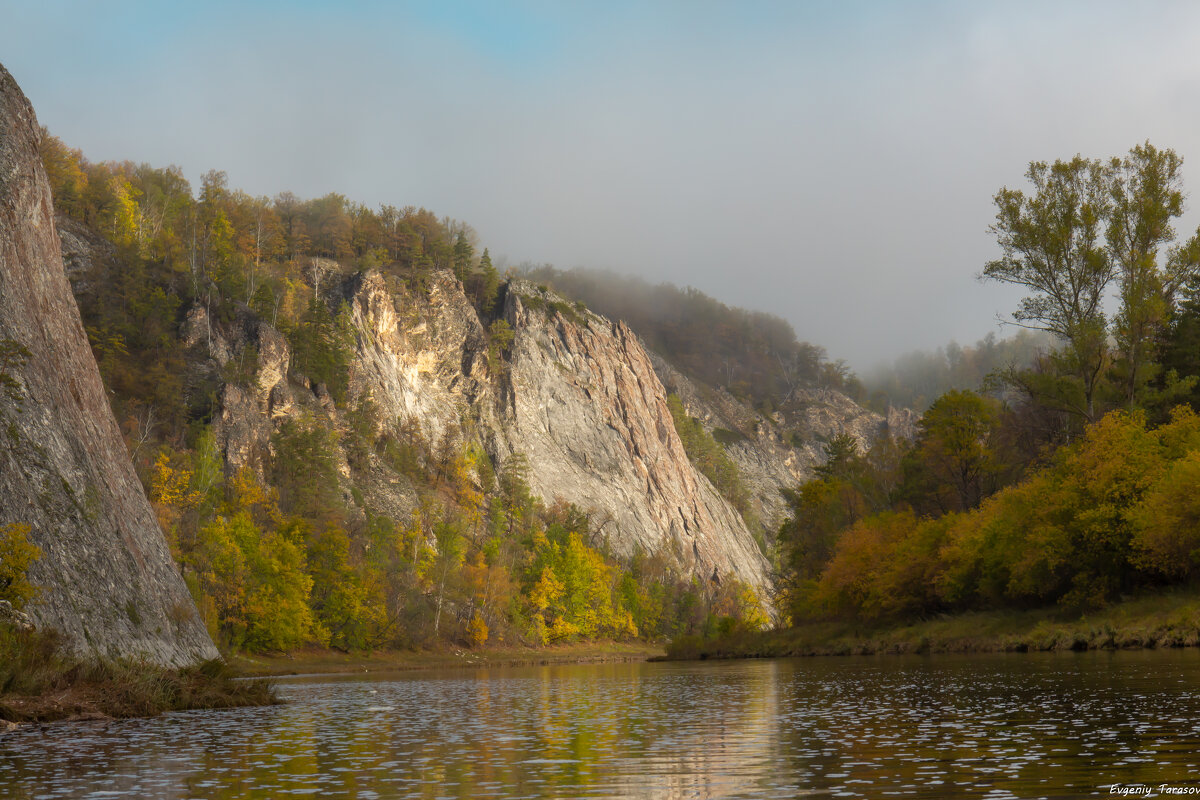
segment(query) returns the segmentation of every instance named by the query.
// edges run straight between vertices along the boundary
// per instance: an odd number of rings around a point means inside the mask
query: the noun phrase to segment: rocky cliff
[[[510,282],[503,314],[515,333],[508,363],[508,392],[503,409],[503,436],[509,451],[523,453],[530,463],[530,485],[548,501],[559,497],[596,512],[594,518],[617,551],[629,554],[636,546],[650,552],[663,548],[671,552],[684,572],[701,575],[733,574],[762,591],[768,587],[767,562],[739,514],[688,460],[667,406],[666,393],[649,356],[634,333],[624,323],[614,323],[524,281]]]
[[[26,523],[43,555],[30,571],[30,579],[43,590],[28,610],[36,624],[61,629],[80,650],[107,656],[142,656],[163,664],[180,665],[218,656],[176,567],[128,456],[105,395],[64,268],[49,191],[39,154],[39,129],[32,108],[8,72],[0,66],[0,345],[4,345],[0,368],[9,379],[0,396],[0,524]]]
[[[361,398],[370,397],[383,424],[407,420],[432,450],[446,441],[477,441],[500,470],[515,456],[525,459],[530,487],[547,502],[567,501],[590,513],[594,527],[618,554],[663,551],[684,575],[735,575],[765,594],[769,590],[768,565],[739,515],[688,461],[666,406],[666,394],[643,347],[628,327],[571,307],[560,298],[518,281],[509,284],[502,314],[515,334],[508,351],[492,351],[481,321],[452,273],[436,271],[420,293],[371,272],[329,277],[325,301],[348,308],[356,337],[349,403],[337,409],[322,386],[288,380],[290,350],[279,331],[249,315],[231,325],[213,326],[202,309],[192,310],[183,332],[189,343],[207,346],[215,372],[253,347],[257,357],[257,372],[246,385],[223,384],[214,428],[228,465],[261,468],[269,459],[273,434],[287,420],[309,419],[345,432],[348,412]],[[400,519],[412,511],[418,497],[404,478],[388,470],[374,453],[352,473],[345,452],[340,455],[347,499],[358,493],[373,511]]]
[[[324,387],[290,373],[291,349],[284,335],[248,311],[232,323],[215,325],[200,307],[190,313],[182,331],[187,342],[207,351],[213,376],[253,351],[256,367],[248,382],[222,384],[213,428],[231,470],[246,464],[260,470],[269,463],[273,436],[288,420],[324,425],[348,434],[350,412],[363,397],[373,402],[381,425],[409,423],[432,452],[446,442],[476,441],[499,470],[514,457],[525,459],[530,488],[547,502],[568,501],[590,513],[594,527],[617,553],[663,551],[686,576],[732,575],[769,593],[769,564],[743,518],[688,459],[667,407],[667,392],[679,394],[687,411],[719,439],[737,466],[751,498],[758,539],[768,542],[787,512],[781,491],[807,481],[824,458],[823,445],[835,436],[849,433],[866,449],[880,436],[912,437],[915,419],[911,412],[872,413],[836,391],[798,387],[772,416],[760,414],[720,389],[695,383],[645,347],[630,327],[595,314],[549,290],[519,279],[508,282],[499,316],[512,329],[512,342],[505,350],[495,346],[458,280],[449,272],[434,272],[420,290],[375,271],[354,274],[328,262],[311,267],[324,275],[323,301],[348,311],[354,334],[349,401],[339,409]],[[401,520],[417,506],[417,491],[372,452],[352,470],[345,449],[338,454],[346,501]]]

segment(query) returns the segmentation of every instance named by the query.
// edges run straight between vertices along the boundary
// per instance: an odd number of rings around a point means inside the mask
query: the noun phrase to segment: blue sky
[[[91,158],[179,164],[194,182],[210,168],[227,170],[232,185],[261,195],[342,193],[366,204],[418,205],[470,223],[490,250],[513,264],[528,261],[601,267],[697,287],[727,302],[774,312],[791,320],[799,335],[862,368],[911,348],[980,338],[1014,308],[1018,294],[975,278],[996,249],[988,233],[992,196],[1002,185],[1019,185],[1029,160],[1118,155],[1145,139],[1180,152],[1193,188],[1200,181],[1200,47],[1200,7],[1190,3],[1018,2],[630,3],[0,2],[0,59],[31,97],[43,125]]]

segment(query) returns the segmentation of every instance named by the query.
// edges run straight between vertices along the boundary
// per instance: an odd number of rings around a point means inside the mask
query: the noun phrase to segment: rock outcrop
[[[325,301],[348,307],[356,338],[347,409],[322,400],[320,388],[289,381],[287,344],[271,326],[250,316],[226,326],[212,326],[200,308],[190,313],[183,333],[188,344],[206,344],[216,371],[255,347],[258,371],[245,385],[223,384],[214,429],[228,466],[262,468],[270,452],[272,435],[285,421],[306,418],[346,432],[348,411],[359,398],[370,397],[384,425],[409,420],[432,451],[447,441],[475,440],[501,469],[514,456],[525,458],[530,488],[547,502],[567,501],[588,512],[596,529],[617,553],[664,551],[682,573],[708,579],[714,574],[735,576],[769,594],[768,564],[738,513],[690,463],[673,426],[664,391],[647,353],[629,327],[582,311],[519,280],[510,283],[502,313],[515,335],[507,352],[492,351],[484,327],[459,282],[450,272],[434,272],[420,292],[392,284],[378,272],[339,276],[325,272]],[[370,456],[367,470],[343,468],[348,499],[357,491],[372,511],[401,519],[417,505],[413,489]]]
[[[768,564],[739,514],[689,461],[667,406],[666,393],[640,340],[624,323],[611,322],[524,281],[512,281],[507,290],[504,315],[515,334],[508,363],[509,396],[504,406],[503,433],[508,449],[528,458],[530,486],[548,501],[561,498],[593,512],[593,519],[615,550],[629,555],[636,546],[652,553],[661,548],[672,554],[686,575],[732,574],[761,591],[768,589]]]
[[[0,387],[0,525],[27,523],[42,554],[28,576],[43,592],[27,609],[35,625],[59,628],[80,651],[110,657],[133,656],[175,666],[218,656],[171,557],[169,549],[131,463],[110,408],[64,268],[49,189],[39,154],[39,129],[32,108],[9,73],[0,66],[0,369],[7,378]]]
[[[432,451],[448,440],[472,439],[482,445],[498,469],[517,456],[525,458],[530,488],[547,502],[567,501],[590,513],[594,527],[618,554],[663,551],[686,576],[734,575],[768,595],[768,563],[755,539],[769,540],[788,511],[781,490],[803,484],[824,459],[823,444],[841,433],[854,436],[865,450],[881,435],[912,437],[915,415],[897,410],[884,417],[831,390],[798,387],[775,414],[763,416],[722,390],[697,384],[645,348],[633,331],[524,280],[508,283],[500,316],[514,332],[510,346],[502,351],[493,344],[458,280],[449,272],[434,272],[419,291],[375,271],[346,275],[329,266],[321,270],[324,301],[348,309],[355,337],[348,406],[337,408],[323,387],[289,375],[290,347],[280,332],[248,312],[233,322],[216,326],[199,307],[189,314],[182,333],[187,343],[207,350],[212,375],[235,373],[253,352],[254,373],[239,383],[223,382],[213,428],[229,469],[269,464],[273,435],[290,419],[349,432],[348,412],[360,398],[370,397],[382,425],[408,421]],[[679,394],[688,412],[716,434],[739,469],[761,531],[752,533],[739,513],[688,460],[666,403],[667,391]],[[345,452],[338,454],[346,498],[399,521],[417,506],[415,489],[372,454],[352,472]]]
[[[420,295],[388,286],[383,276],[376,271],[349,278],[344,285],[344,298],[349,304],[358,335],[352,389],[354,394],[370,393],[385,419],[413,419],[431,442],[437,442],[458,428],[465,417],[476,421],[482,428],[493,429],[496,425],[492,407],[493,394],[488,369],[485,331],[460,282],[448,271],[438,271],[431,276],[427,290]]]

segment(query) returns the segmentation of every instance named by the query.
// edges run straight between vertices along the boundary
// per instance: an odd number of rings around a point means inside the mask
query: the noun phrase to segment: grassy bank
[[[580,663],[623,662],[643,661],[663,655],[663,646],[639,642],[593,642],[541,647],[486,647],[470,650],[450,646],[440,649],[413,651],[379,651],[368,653],[346,653],[320,648],[301,649],[285,654],[257,655],[238,655],[230,657],[229,662],[243,674],[257,676],[277,676],[318,673],[374,672],[461,667],[543,665]]]
[[[189,668],[173,669],[129,660],[95,661],[81,659],[65,649],[55,631],[21,631],[7,625],[0,625],[0,730],[12,723],[152,716],[169,711],[202,708],[222,708],[271,704],[277,701],[270,685],[263,680],[239,680],[235,669],[217,659]]]
[[[1127,600],[1085,615],[1054,608],[1023,611],[975,612],[889,626],[847,622],[810,623],[784,630],[758,633],[741,632],[711,639],[684,637],[668,645],[668,660],[894,653],[1001,652],[1178,647],[1200,646],[1200,591],[1189,589],[1150,594]]]

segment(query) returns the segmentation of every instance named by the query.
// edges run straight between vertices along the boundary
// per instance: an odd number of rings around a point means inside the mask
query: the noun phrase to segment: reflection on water
[[[208,798],[308,796],[370,798],[607,797],[659,798],[790,797],[807,794],[844,797],[1069,797],[1109,793],[1110,784],[1200,786],[1200,652],[1178,651],[1105,654],[843,658],[683,664],[588,665],[296,680],[281,687],[290,704],[278,708],[172,714],[153,720],[65,724],[17,731],[0,739],[0,796],[24,798],[131,797]]]

